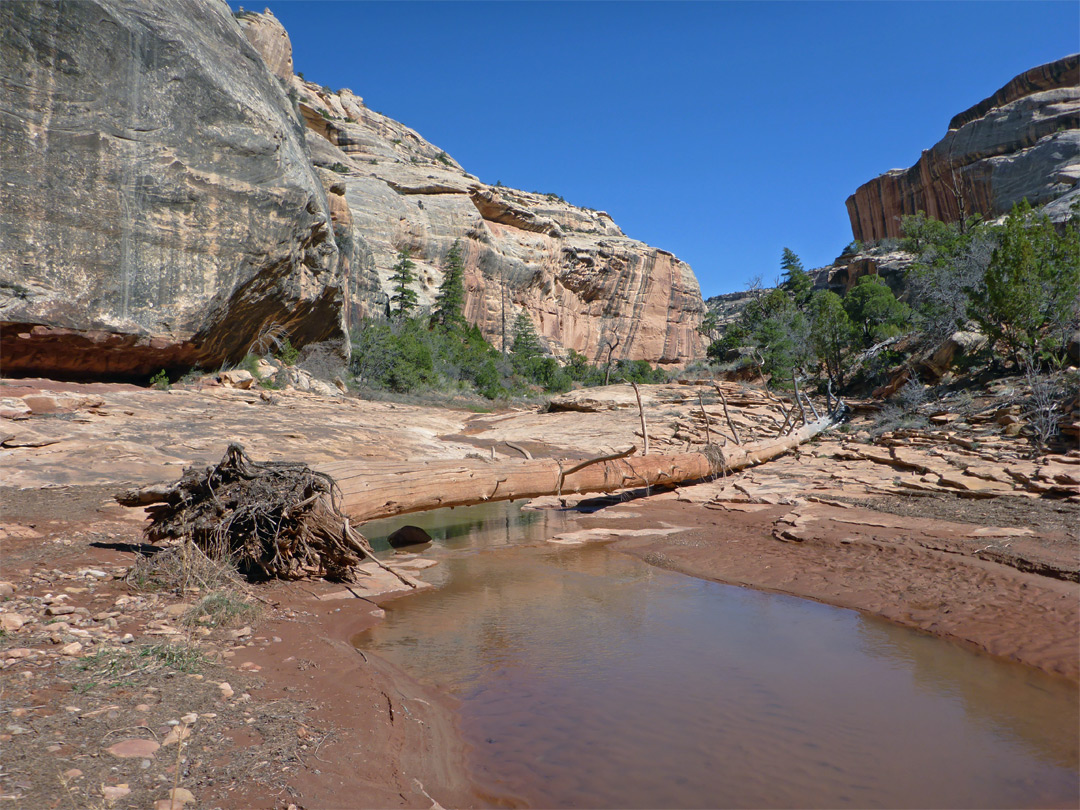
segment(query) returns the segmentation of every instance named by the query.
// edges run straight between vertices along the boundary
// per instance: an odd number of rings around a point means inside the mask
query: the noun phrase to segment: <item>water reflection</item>
[[[721,586],[661,571],[600,547],[513,546],[522,536],[535,540],[547,527],[532,517],[519,535],[513,525],[520,511],[495,508],[483,518],[461,515],[461,524],[476,523],[477,549],[454,532],[440,549],[442,564],[423,573],[442,582],[442,588],[392,602],[385,623],[354,641],[461,697],[463,727],[474,748],[472,767],[476,778],[490,794],[523,796],[535,806],[583,807],[876,806],[1003,807],[1076,803],[1077,699],[1071,686],[858,614],[791,598]]]

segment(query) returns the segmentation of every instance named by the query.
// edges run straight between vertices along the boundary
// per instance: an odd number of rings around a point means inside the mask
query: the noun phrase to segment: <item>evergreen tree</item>
[[[1017,360],[1024,353],[1052,353],[1059,349],[1068,333],[1077,326],[1080,294],[1080,230],[1074,221],[1066,225],[1064,234],[1059,235],[1047,216],[1035,216],[1026,200],[1013,208],[1002,227],[997,230],[998,242],[986,271],[984,286],[971,290],[971,313],[995,343],[1000,340]]]
[[[810,339],[818,358],[824,363],[828,376],[836,382],[839,389],[844,386],[844,359],[853,346],[857,333],[844,307],[840,296],[830,291],[824,290],[814,294],[811,303],[811,326]]]
[[[516,367],[524,368],[532,361],[543,356],[543,349],[531,318],[524,310],[516,318],[513,329],[513,341],[511,347],[512,361]]]
[[[843,302],[844,307],[853,323],[861,333],[864,345],[868,347],[884,339],[900,334],[910,324],[911,312],[907,305],[897,300],[889,287],[879,276],[869,275],[861,278],[853,289],[848,293]]]
[[[801,260],[790,248],[785,247],[782,254],[781,267],[784,272],[781,287],[790,294],[796,305],[800,310],[804,310],[809,303],[813,286],[813,282],[809,275],[804,269]]]
[[[408,317],[416,308],[418,303],[417,292],[411,287],[415,282],[415,263],[411,261],[409,249],[402,249],[398,255],[398,262],[393,268],[393,273],[391,280],[393,287],[393,294],[390,299],[392,313],[398,317]],[[392,312],[396,306],[396,313]]]
[[[461,252],[460,242],[456,240],[446,255],[444,267],[444,278],[437,294],[431,321],[432,325],[438,325],[449,330],[465,328],[465,322],[463,311],[465,298],[464,281],[464,264]]]

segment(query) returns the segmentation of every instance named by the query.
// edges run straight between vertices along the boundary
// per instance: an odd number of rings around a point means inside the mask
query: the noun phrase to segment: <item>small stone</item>
[[[230,632],[230,637],[234,639],[240,639],[244,637],[252,634],[252,628],[248,626]]]
[[[196,713],[189,713],[181,716],[181,722],[182,722],[188,725],[194,725],[198,719],[199,715]]]
[[[232,698],[235,693],[231,685],[227,682],[221,682],[218,687],[222,693],[222,697],[226,699]]]
[[[134,637],[131,633],[127,633],[120,639],[120,643],[125,644],[129,644],[135,641]]]
[[[191,734],[191,729],[186,726],[181,726],[174,727],[163,739],[161,745],[165,747],[177,742],[187,739]]]
[[[4,613],[0,615],[0,629],[7,631],[17,631],[30,621],[27,617],[17,613]]]
[[[169,605],[164,610],[165,615],[172,617],[180,617],[189,611],[192,606],[185,603],[179,603],[177,604]]]
[[[169,791],[169,797],[174,803],[179,802],[184,804],[195,803],[195,796],[188,790],[184,788],[174,788]]]
[[[45,614],[49,616],[56,616],[73,614],[75,610],[74,606],[64,605],[51,605],[45,609]]]
[[[133,738],[119,742],[109,747],[106,751],[117,758],[141,758],[152,757],[161,746],[153,740],[138,738]]]
[[[67,706],[63,708],[69,713],[77,714],[82,712],[82,708],[75,706]]]
[[[77,656],[83,649],[81,642],[73,642],[62,647],[60,650],[61,655],[68,656]]]
[[[11,596],[16,592],[17,588],[13,583],[5,581],[0,581],[0,598],[6,598]]]
[[[71,768],[63,773],[64,778],[68,780],[74,780],[79,778],[83,776],[83,772],[79,769],[75,768]]]
[[[7,651],[5,654],[6,657],[12,659],[20,659],[32,656],[35,652],[33,650],[26,648],[15,648]]]
[[[102,786],[101,790],[106,801],[110,804],[114,803],[125,797],[132,792],[126,783],[113,786]]]
[[[143,703],[141,703],[135,706],[135,710],[139,712],[148,712],[150,709],[150,705]]]
[[[56,753],[62,750],[63,746],[59,744],[51,744],[44,749],[49,753]]]

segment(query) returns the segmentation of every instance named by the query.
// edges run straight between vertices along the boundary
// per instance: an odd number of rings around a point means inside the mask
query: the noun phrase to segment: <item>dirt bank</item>
[[[65,801],[76,806],[169,807],[170,790],[189,791],[199,807],[243,808],[428,807],[476,805],[462,766],[464,751],[456,731],[452,705],[379,659],[360,655],[347,640],[380,619],[380,607],[328,583],[277,583],[247,589],[257,613],[219,627],[189,626],[183,619],[206,590],[189,588],[183,595],[125,580],[141,549],[141,524],[112,502],[109,486],[1,491],[3,565],[5,630],[0,639],[0,665],[4,670],[3,708],[10,720],[0,732],[4,753],[1,796],[22,808],[48,808]],[[189,729],[183,741],[165,742],[178,722]],[[135,756],[118,756],[117,742],[138,749]]]

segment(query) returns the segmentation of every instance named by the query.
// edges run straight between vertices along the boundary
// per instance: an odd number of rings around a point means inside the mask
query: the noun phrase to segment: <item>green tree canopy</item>
[[[516,365],[520,364],[524,365],[544,354],[542,346],[530,316],[526,311],[522,311],[516,318],[513,328],[513,340],[511,346],[511,352],[513,361]]]
[[[841,298],[834,292],[823,290],[815,294],[811,302],[811,342],[818,357],[825,366],[828,376],[835,381],[838,387],[843,388],[845,361],[855,342],[857,331],[846,311]]]
[[[781,288],[788,292],[798,309],[805,309],[810,300],[813,285],[813,281],[809,275],[804,269],[801,260],[790,248],[784,247],[780,266],[783,271],[783,279],[781,283]]]
[[[398,261],[392,269],[391,281],[393,290],[390,300],[392,313],[399,317],[408,317],[416,308],[418,303],[417,292],[411,287],[415,282],[415,263],[411,261],[409,249],[402,249],[398,255]]]
[[[444,262],[444,278],[437,294],[431,321],[433,326],[437,325],[450,330],[464,328],[466,322],[463,313],[465,299],[464,280],[464,264],[461,251],[460,241],[456,240],[448,252]]]
[[[880,277],[875,275],[862,276],[844,299],[844,307],[856,328],[861,334],[864,345],[868,346],[885,339],[899,334],[910,324],[911,314],[909,307],[896,299],[892,291]]]
[[[1067,224],[1063,234],[1059,234],[1047,216],[1035,215],[1026,200],[1014,207],[997,233],[997,243],[985,275],[985,285],[971,290],[970,313],[995,343],[1001,342],[1017,360],[1024,353],[1040,354],[1056,352],[1060,348],[1069,332],[1077,326],[1080,294],[1080,230],[1074,222]]]

